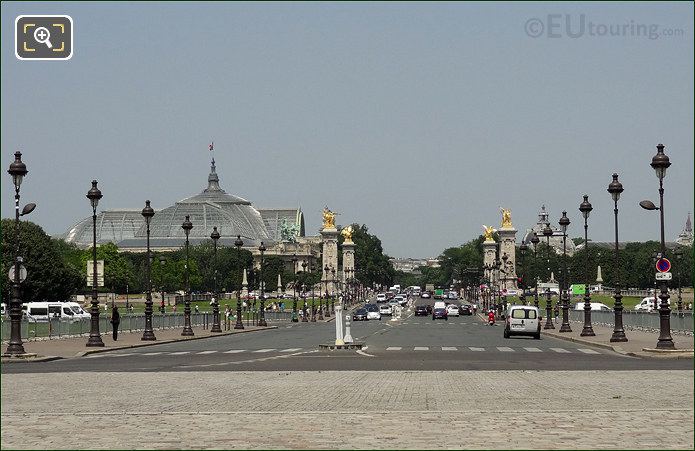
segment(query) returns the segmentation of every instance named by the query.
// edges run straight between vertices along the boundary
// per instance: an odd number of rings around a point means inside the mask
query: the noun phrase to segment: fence
[[[660,330],[660,317],[658,313],[635,312],[634,311],[624,310],[622,315],[623,319],[623,325],[625,329],[650,331],[651,332]],[[671,311],[670,324],[671,332],[692,335],[693,333],[693,315],[691,311],[680,313]],[[598,311],[591,311],[592,324],[605,325],[605,326],[614,327],[614,312]],[[570,320],[584,323],[584,311],[570,310],[569,315]]]
[[[89,335],[91,323],[90,319],[79,321],[68,321],[57,319],[41,322],[30,322],[24,317],[20,326],[22,341],[55,339],[85,336]],[[157,330],[177,328],[184,328],[184,313],[167,313],[163,314],[157,313],[152,316],[153,329]],[[137,332],[145,330],[145,314],[122,314],[119,328],[120,332]],[[213,316],[211,312],[195,313],[191,312],[191,326],[207,329],[212,328]],[[274,311],[265,313],[266,322],[270,324],[276,322],[291,321],[291,312]],[[8,342],[10,338],[10,319],[2,316],[0,335],[3,343]],[[104,315],[99,316],[99,329],[102,334],[111,333],[112,329],[110,318]],[[224,322],[224,312],[220,311],[220,322]]]

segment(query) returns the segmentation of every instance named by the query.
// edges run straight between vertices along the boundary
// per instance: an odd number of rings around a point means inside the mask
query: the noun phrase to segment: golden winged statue
[[[487,242],[494,242],[493,234],[498,231],[491,226],[489,226],[483,225],[484,235],[486,243]]]
[[[351,225],[347,227],[346,227],[341,230],[341,234],[344,238],[344,242],[347,243],[352,243],[352,241],[353,229]]]
[[[500,209],[502,213],[502,220],[501,227],[504,228],[512,228],[511,214],[511,210],[500,207]]]
[[[329,210],[326,205],[323,210],[323,229],[335,229],[335,213],[330,210]]]

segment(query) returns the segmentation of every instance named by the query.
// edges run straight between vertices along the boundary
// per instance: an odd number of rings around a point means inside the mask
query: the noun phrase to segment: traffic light
[[[526,287],[522,277],[517,277],[517,286],[522,289],[525,289]]]

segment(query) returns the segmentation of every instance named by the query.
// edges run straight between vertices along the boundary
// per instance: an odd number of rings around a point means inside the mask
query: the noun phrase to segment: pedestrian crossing
[[[589,348],[574,348],[570,349],[553,347],[543,349],[536,347],[515,347],[503,346],[493,347],[457,346],[390,346],[383,348],[376,346],[369,346],[370,352],[386,351],[386,353],[399,352],[446,352],[450,353],[455,351],[474,352],[523,353],[570,354],[578,354],[595,355],[602,353]],[[218,355],[249,354],[253,355],[276,354],[288,354],[300,352],[314,351],[316,348],[296,348],[273,348],[251,349],[209,350],[181,351],[131,352],[98,353],[86,356],[85,358],[121,357],[134,356],[189,356],[199,355],[203,356]]]

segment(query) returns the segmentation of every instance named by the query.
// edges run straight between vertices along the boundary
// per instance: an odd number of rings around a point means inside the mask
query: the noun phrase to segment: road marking
[[[529,352],[542,352],[542,350],[538,348],[532,347],[525,347],[524,349]]]
[[[208,351],[204,351],[196,353],[200,355],[203,354],[210,354],[218,352],[219,351],[214,350],[210,350]]]
[[[592,349],[580,348],[578,348],[578,351],[582,352],[586,354],[600,354],[600,353]]]
[[[227,351],[223,352],[226,353],[231,354],[244,352],[246,350],[240,349],[235,349]]]
[[[571,352],[567,350],[562,348],[549,348],[552,350],[558,353],[569,353]]]
[[[472,351],[482,352],[480,351],[485,351],[485,348],[477,347],[470,347],[468,348]]]
[[[508,347],[497,347],[498,350],[502,352],[514,352],[514,350],[512,348]]]
[[[389,351],[398,351],[402,350],[402,347],[387,347],[386,350]]]
[[[429,349],[430,348],[425,346],[423,347],[416,347],[418,346],[414,347],[414,351],[428,351]]]
[[[361,355],[372,357],[374,357],[374,355],[368,354],[362,351],[362,350],[358,350],[355,352]]]
[[[270,348],[266,349],[263,349],[252,351],[254,353],[265,353],[270,352],[275,350],[277,348]]]
[[[457,349],[457,347],[441,347],[442,351],[456,351]]]
[[[172,352],[168,355],[183,355],[188,354],[192,351],[181,351],[177,352]]]
[[[84,357],[86,358],[99,358],[106,357],[106,355],[98,354],[94,355],[88,355]]]
[[[143,353],[140,355],[146,356],[159,355],[164,353],[162,352],[149,352],[147,353]]]
[[[290,349],[285,349],[279,352],[295,352],[300,350],[303,348],[288,348]]]

